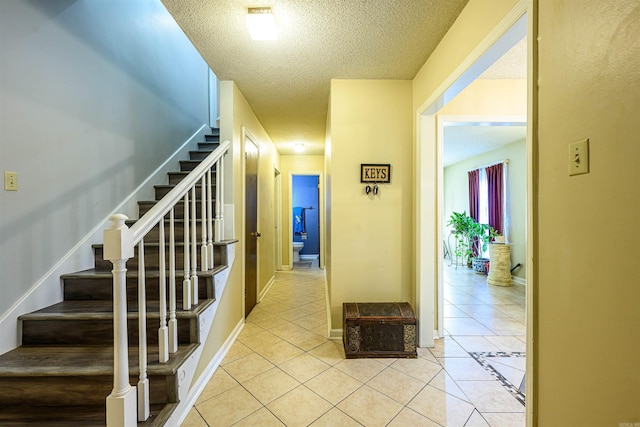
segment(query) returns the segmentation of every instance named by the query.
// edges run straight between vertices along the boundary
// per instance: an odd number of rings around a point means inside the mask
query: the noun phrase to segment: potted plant
[[[456,258],[461,258],[465,264],[477,271],[482,273],[486,272],[486,263],[490,260],[477,256],[485,252],[488,244],[497,234],[493,228],[487,224],[480,224],[464,212],[461,213],[453,212],[447,225],[451,227],[451,231],[455,241],[455,248],[453,252]]]

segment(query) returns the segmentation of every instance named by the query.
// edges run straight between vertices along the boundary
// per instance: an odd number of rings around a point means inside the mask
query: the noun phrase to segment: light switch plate
[[[569,144],[569,175],[571,176],[589,173],[589,140],[586,138]]]
[[[4,187],[5,191],[17,191],[18,187],[17,186],[17,174],[18,173],[14,172],[5,171],[4,174]]]

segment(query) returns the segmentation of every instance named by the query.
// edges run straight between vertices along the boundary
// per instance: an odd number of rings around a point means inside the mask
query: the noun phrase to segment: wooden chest
[[[405,302],[398,303],[343,303],[343,339],[346,358],[382,357],[407,358],[417,358],[416,346],[417,332],[417,324],[414,312],[409,303]]]

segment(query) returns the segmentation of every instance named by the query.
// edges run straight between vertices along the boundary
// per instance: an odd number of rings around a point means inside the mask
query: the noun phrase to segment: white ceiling
[[[234,81],[252,106],[256,115],[282,154],[293,154],[293,143],[302,141],[307,149],[306,154],[323,154],[330,79],[413,79],[469,0],[322,0],[163,0],[164,4],[220,79]],[[245,26],[247,7],[271,6],[279,28],[279,38],[275,41],[252,41]]]
[[[503,146],[526,138],[526,124],[521,124],[517,125],[511,124],[507,125],[499,123],[488,124],[490,125],[470,124],[457,124],[454,126],[444,126],[444,143],[443,164],[445,167],[489,151],[495,150]]]

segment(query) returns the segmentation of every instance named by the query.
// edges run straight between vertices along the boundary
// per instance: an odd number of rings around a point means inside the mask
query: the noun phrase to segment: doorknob
[[[261,233],[257,232],[251,232],[251,235],[259,238],[260,236],[261,238]]]

